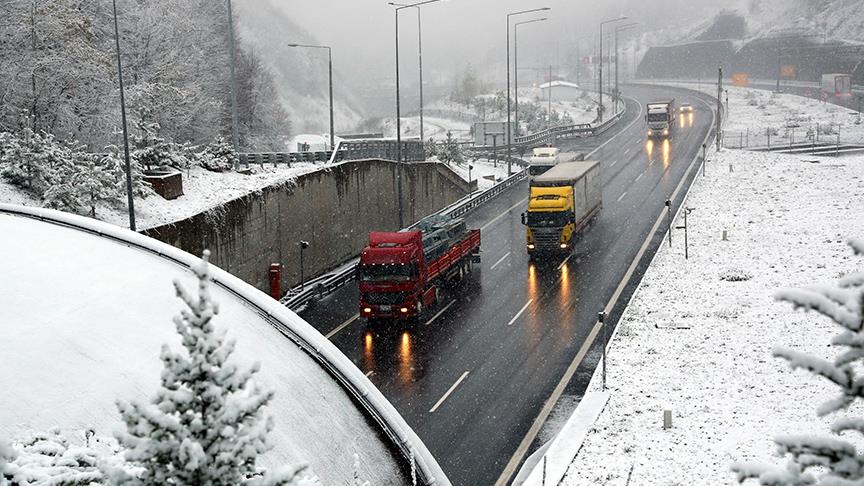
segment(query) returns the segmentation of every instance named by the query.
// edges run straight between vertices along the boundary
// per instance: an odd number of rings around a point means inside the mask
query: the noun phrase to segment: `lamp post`
[[[616,18],[607,20],[600,22],[600,40],[599,51],[600,55],[599,72],[599,82],[598,86],[599,96],[600,122],[603,122],[603,95],[602,91],[603,79],[603,48],[602,44],[603,38],[603,26],[606,24],[625,20],[629,17],[623,16]]]
[[[617,111],[620,100],[619,87],[619,45],[618,47],[619,32],[630,29],[639,24],[636,22],[626,24],[615,27],[614,43],[615,55],[614,53],[615,63],[615,91],[614,96],[615,110]]]
[[[231,81],[230,85],[232,120],[232,141],[235,152],[239,152],[239,122],[237,104],[235,62],[235,42],[233,24],[233,13],[231,0],[227,0],[228,22],[230,47],[229,45],[230,71],[230,77]]]
[[[329,88],[329,108],[330,146],[331,150],[335,150],[334,119],[333,81],[333,74],[332,51],[331,46],[319,45],[313,45],[293,43],[290,43],[286,46],[293,48],[301,48],[326,49],[328,53],[328,66]]]
[[[514,116],[516,133],[519,135],[520,131],[518,112],[518,26],[547,20],[546,17],[525,21],[515,23],[513,28],[514,42],[513,52],[514,56],[514,101],[515,111]]]
[[[126,173],[126,182],[128,206],[129,227],[131,231],[136,231],[136,227],[133,194],[131,166],[128,138],[127,120],[126,116],[124,86],[123,82],[119,40],[119,31],[117,13],[116,0],[113,0],[113,15],[115,35],[115,40],[121,108],[121,115],[124,149],[124,157]]]
[[[506,74],[507,88],[506,96],[507,100],[507,118],[506,131],[507,155],[508,177],[512,175],[512,163],[511,159],[512,139],[511,116],[511,99],[510,76],[510,33],[511,17],[541,11],[546,11],[551,10],[550,6],[508,13],[506,16],[507,25],[506,26],[506,64],[507,72]]]
[[[420,137],[421,141],[425,139],[424,135],[423,90],[423,74],[422,51],[422,32],[421,13],[419,4],[413,4],[409,5],[393,2],[388,2],[389,5],[404,8],[408,8],[412,7],[417,9],[418,35],[418,54],[419,76],[419,100],[420,122]]]

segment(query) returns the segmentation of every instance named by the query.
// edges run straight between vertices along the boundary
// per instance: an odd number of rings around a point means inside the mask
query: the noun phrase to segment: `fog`
[[[695,0],[615,1],[580,0],[444,0],[422,7],[423,50],[425,78],[429,84],[445,84],[470,64],[486,82],[502,82],[501,67],[505,61],[506,13],[549,6],[551,11],[519,16],[519,20],[547,17],[547,21],[524,26],[519,29],[520,63],[524,66],[565,65],[573,61],[577,42],[582,55],[590,53],[597,35],[599,20],[625,15],[640,23],[636,34],[657,29],[681,28],[707,21],[722,8],[736,7],[744,1]],[[332,45],[335,65],[341,76],[353,84],[392,83],[394,76],[394,8],[382,0],[269,0],[322,43]],[[403,9],[400,14],[400,66],[408,83],[416,77],[417,59],[417,14],[415,9]]]

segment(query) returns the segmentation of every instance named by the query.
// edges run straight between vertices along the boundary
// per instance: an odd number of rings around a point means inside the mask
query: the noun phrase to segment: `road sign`
[[[781,77],[789,79],[794,79],[797,75],[797,70],[796,65],[787,64],[781,66],[780,73]]]
[[[748,73],[734,73],[731,78],[733,86],[744,87],[748,85],[749,81],[749,77]]]

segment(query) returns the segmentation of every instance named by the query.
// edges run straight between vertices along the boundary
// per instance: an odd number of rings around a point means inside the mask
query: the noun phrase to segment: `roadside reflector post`
[[[707,144],[703,142],[702,147],[702,175],[704,178],[706,168],[705,166],[707,162],[706,153]]]
[[[664,202],[667,209],[667,222],[668,238],[669,246],[672,247],[672,224],[671,205],[671,201],[672,200],[668,199]]]
[[[271,297],[277,300],[281,298],[282,294],[281,289],[281,283],[282,265],[278,263],[271,263],[269,270],[269,275],[270,291]]]
[[[607,388],[606,381],[607,369],[606,348],[608,344],[608,336],[607,327],[605,321],[606,313],[602,311],[598,313],[598,321],[601,325],[603,333],[603,338],[601,355],[602,365],[602,388],[605,392]]]
[[[663,428],[668,430],[672,428],[672,414],[671,410],[664,410],[663,413]]]
[[[685,253],[685,260],[689,259],[688,238],[688,227],[687,218],[688,214],[696,208],[689,207],[684,208],[684,222],[683,226],[677,226],[676,229],[684,229]]]
[[[728,241],[727,232],[727,230],[723,230],[722,233],[722,241]]]
[[[769,150],[770,152],[771,144],[771,130],[770,128],[766,128],[767,140],[767,147]]]

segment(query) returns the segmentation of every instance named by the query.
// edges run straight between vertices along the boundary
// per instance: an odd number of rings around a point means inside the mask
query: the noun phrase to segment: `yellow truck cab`
[[[533,256],[537,254],[570,252],[576,235],[602,207],[602,181],[600,175],[600,164],[596,161],[579,161],[560,163],[542,174],[532,179],[530,183],[530,194],[527,212],[522,214],[522,222],[526,227],[526,244],[529,255]]]

